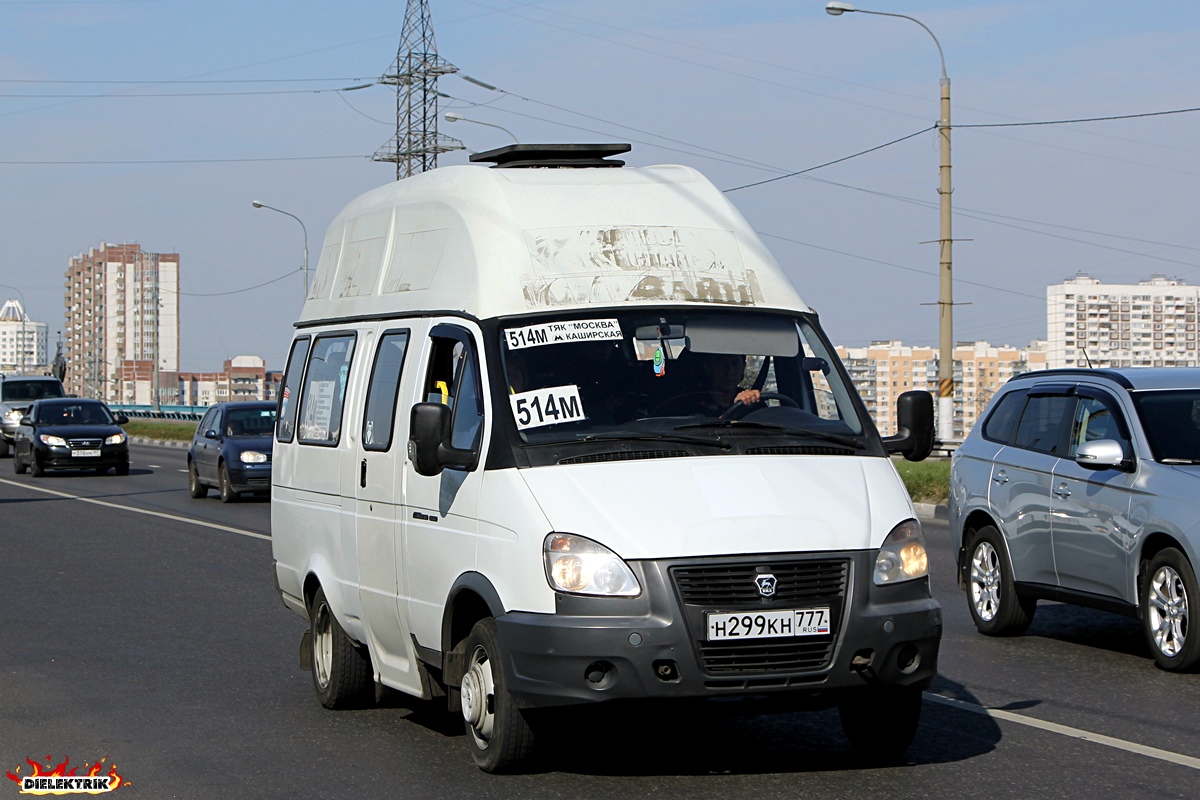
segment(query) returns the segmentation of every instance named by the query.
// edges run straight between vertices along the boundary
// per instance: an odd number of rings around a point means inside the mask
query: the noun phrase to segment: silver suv
[[[46,398],[59,398],[65,396],[64,388],[58,378],[50,376],[19,375],[7,376],[0,374],[0,457],[7,457],[14,442],[14,435],[20,420],[35,400]]]
[[[949,508],[951,538],[958,560],[960,589],[964,587],[975,626],[988,636],[1022,634],[1030,625],[1040,598],[1110,610],[1140,618],[1156,663],[1165,670],[1184,671],[1200,665],[1200,631],[1190,627],[1190,610],[1200,608],[1195,566],[1200,555],[1200,368],[1066,369],[1027,373],[1013,378],[994,397],[983,418],[953,456]]]

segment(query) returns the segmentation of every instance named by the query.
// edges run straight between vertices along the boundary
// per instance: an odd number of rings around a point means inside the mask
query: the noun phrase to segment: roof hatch
[[[621,167],[626,163],[622,160],[611,160],[606,157],[631,151],[631,145],[621,143],[599,144],[522,144],[518,143],[491,150],[470,155],[469,160],[473,162],[493,163],[493,168],[520,168],[551,167],[572,168]]]

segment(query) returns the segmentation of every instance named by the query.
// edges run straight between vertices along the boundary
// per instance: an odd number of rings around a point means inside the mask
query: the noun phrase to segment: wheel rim
[[[189,482],[191,491],[195,492],[198,486],[198,482],[194,462],[189,465]]]
[[[328,605],[322,603],[318,609],[313,624],[313,663],[314,675],[319,686],[323,689],[329,685],[332,659],[333,641],[331,616]]]
[[[1150,582],[1148,597],[1148,619],[1155,647],[1165,656],[1169,658],[1177,656],[1185,646],[1188,627],[1188,600],[1181,576],[1171,566],[1162,566],[1155,573]]]
[[[492,734],[495,718],[495,685],[489,656],[483,646],[476,646],[471,655],[469,668],[463,678],[461,686],[461,705],[463,717],[469,728],[477,746],[482,750],[488,747]]]
[[[973,609],[982,622],[991,622],[998,613],[1000,601],[1000,586],[1001,576],[998,551],[988,542],[981,542],[976,548],[972,557],[970,575],[970,587]]]

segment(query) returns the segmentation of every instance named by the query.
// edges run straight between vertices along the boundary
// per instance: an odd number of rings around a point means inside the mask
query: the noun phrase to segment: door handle
[[[992,480],[999,484],[1005,484],[1010,481],[1004,470],[993,476]]]
[[[362,459],[360,465],[360,487],[366,488],[367,483],[367,463],[366,459]]]
[[[1053,494],[1063,499],[1070,497],[1072,493],[1065,484],[1061,485],[1053,490]]]

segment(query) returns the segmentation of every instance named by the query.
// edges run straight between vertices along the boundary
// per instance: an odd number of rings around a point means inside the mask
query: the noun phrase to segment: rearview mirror
[[[884,437],[883,442],[889,453],[900,453],[907,461],[923,461],[932,452],[934,431],[934,416],[932,395],[927,391],[916,390],[902,393],[897,400],[898,432],[895,436]]]

